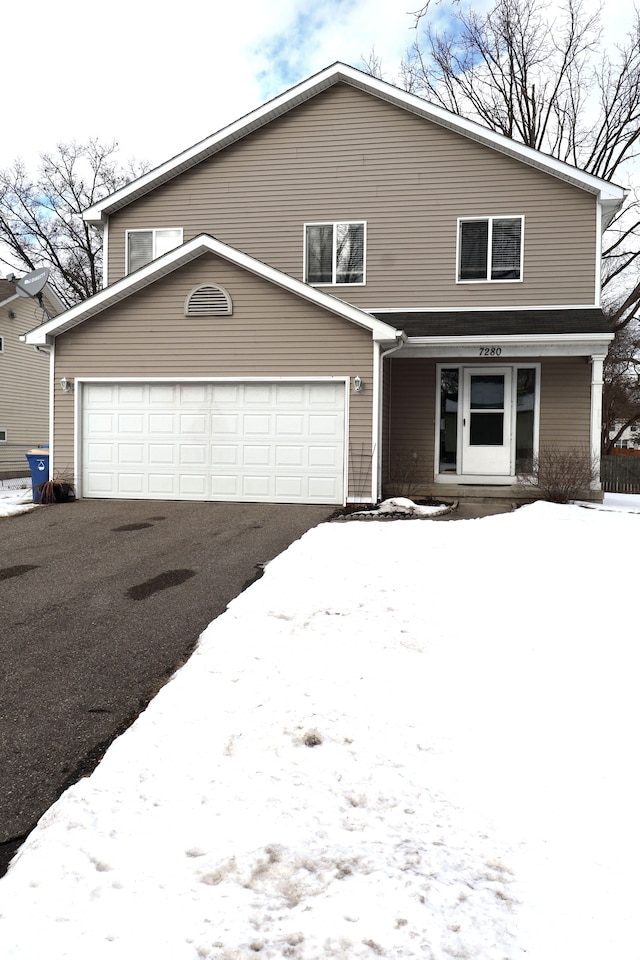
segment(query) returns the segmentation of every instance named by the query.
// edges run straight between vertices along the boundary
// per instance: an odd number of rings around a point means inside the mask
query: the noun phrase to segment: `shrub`
[[[541,448],[538,455],[531,463],[531,472],[519,477],[519,483],[534,488],[539,498],[558,503],[566,503],[589,494],[593,484],[599,478],[598,463],[588,447],[580,446],[566,448],[549,445]]]

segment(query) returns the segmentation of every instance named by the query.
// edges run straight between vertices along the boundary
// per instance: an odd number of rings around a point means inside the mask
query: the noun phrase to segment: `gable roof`
[[[83,219],[95,225],[104,224],[110,215],[152,190],[322,92],[338,83],[345,83],[536,168],[550,175],[566,181],[596,196],[602,206],[604,225],[608,222],[622,203],[626,194],[624,189],[491,130],[475,122],[459,116],[393,85],[338,62],[300,83],[243,117],[138,178],[86,210]]]
[[[27,343],[35,345],[48,345],[57,336],[123,300],[206,253],[211,253],[252,273],[299,297],[370,331],[373,340],[380,342],[396,342],[403,337],[402,332],[390,325],[337,298],[287,275],[206,234],[201,234],[118,281],[81,303],[27,333],[24,338]]]

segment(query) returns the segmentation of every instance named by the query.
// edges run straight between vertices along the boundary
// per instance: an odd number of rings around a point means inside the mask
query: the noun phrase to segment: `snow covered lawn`
[[[425,520],[335,523],[317,526],[270,564],[261,578],[206,629],[196,653],[109,751],[93,775],[69,789],[45,815],[0,884],[0,942],[4,958],[198,960],[389,958],[513,960],[637,960],[637,872],[640,859],[636,618],[640,521],[634,498],[605,511],[540,503],[484,520],[436,523]]]

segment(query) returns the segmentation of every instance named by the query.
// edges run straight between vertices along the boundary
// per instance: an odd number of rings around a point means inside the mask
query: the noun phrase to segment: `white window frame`
[[[303,226],[303,275],[305,283],[310,283],[307,279],[307,231],[309,227],[320,226],[331,226],[333,230],[332,253],[332,281],[320,282],[309,284],[315,287],[330,286],[346,287],[355,286],[364,286],[366,282],[367,221],[362,220],[349,220],[345,219],[336,221],[313,221],[305,222]],[[342,224],[363,226],[363,249],[362,280],[347,283],[338,281],[336,277],[337,271],[337,258],[336,254],[337,242],[337,227]]]
[[[0,336],[0,353],[3,353],[4,351],[4,337],[2,336]]]
[[[492,283],[492,284],[519,283],[523,282],[525,226],[525,219],[524,215],[503,215],[495,216],[477,216],[461,217],[457,219],[456,260],[456,283],[465,284]],[[519,274],[518,278],[495,279],[491,278],[492,264],[493,236],[493,222],[502,220],[519,220],[521,225],[520,234],[520,255]],[[462,236],[462,229],[461,225],[466,222],[488,222],[487,267],[487,274],[486,278],[470,279],[461,279],[460,274],[461,270]]]
[[[169,249],[174,249],[179,246],[184,242],[184,232],[182,227],[167,227],[163,228],[138,228],[126,230],[125,245],[125,274],[129,275],[130,271],[129,266],[129,249],[130,245],[129,240],[130,235],[144,233],[151,233],[152,237],[152,257],[149,263],[156,259],[158,255],[157,250],[158,240],[158,236],[164,232],[179,232],[180,236],[179,242],[174,245],[176,246]]]
[[[0,429],[0,443],[4,443],[8,442],[7,430],[5,429]]]

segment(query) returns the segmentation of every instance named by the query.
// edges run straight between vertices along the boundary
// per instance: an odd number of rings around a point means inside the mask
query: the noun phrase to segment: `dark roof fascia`
[[[372,311],[372,315],[404,331],[409,341],[441,337],[462,338],[480,336],[505,337],[571,335],[611,335],[611,330],[601,308],[582,308],[550,309],[540,308],[521,310],[454,311],[426,311],[422,312],[404,311]]]

